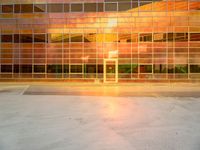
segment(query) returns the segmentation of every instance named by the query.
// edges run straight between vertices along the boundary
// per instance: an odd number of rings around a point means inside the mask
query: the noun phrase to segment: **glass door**
[[[117,83],[118,81],[118,60],[116,59],[104,59],[104,83]]]

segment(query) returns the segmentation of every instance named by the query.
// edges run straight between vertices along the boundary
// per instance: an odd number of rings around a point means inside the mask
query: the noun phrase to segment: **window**
[[[64,65],[64,73],[69,73],[69,65]]]
[[[64,12],[70,12],[70,5],[68,4],[64,4]]]
[[[140,33],[140,42],[152,42],[152,33]]]
[[[14,73],[19,73],[19,69],[20,71],[19,66],[19,65],[14,65]]]
[[[53,34],[49,34],[49,42],[52,43],[62,43],[63,39],[62,34],[60,33],[51,33]]]
[[[71,42],[83,42],[83,35],[81,34],[71,34]]]
[[[119,37],[118,42],[131,42],[131,34],[121,33],[119,33],[118,37],[118,39]]]
[[[127,2],[121,3],[122,2],[118,3],[118,11],[124,11],[128,10],[132,8],[131,3],[132,2]]]
[[[118,72],[121,73],[131,73],[131,64],[125,64],[123,65],[119,65],[118,68]]]
[[[96,65],[85,65],[85,73],[96,73]]]
[[[85,3],[84,6],[84,12],[96,12],[96,3]]]
[[[47,68],[47,73],[62,73],[62,65],[48,65]]]
[[[32,65],[20,65],[20,73],[32,73]]]
[[[97,3],[97,11],[99,12],[103,12],[104,10],[104,4],[102,3]]]
[[[175,33],[174,36],[176,42],[188,41],[188,33]]]
[[[71,4],[71,12],[82,12],[83,10],[83,4]]]
[[[190,65],[190,73],[200,73],[200,65]]]
[[[63,34],[63,42],[68,43],[70,40],[70,35],[68,34]]]
[[[34,12],[46,12],[46,5],[44,4],[35,4],[34,7]]]
[[[152,65],[140,65],[140,73],[152,73]]]
[[[103,65],[98,65],[98,73],[103,73]]]
[[[2,13],[12,13],[13,11],[13,5],[2,5]]]
[[[184,64],[186,65],[183,64],[179,65],[180,64],[176,64],[175,67],[175,73],[188,73],[188,65]]]
[[[48,4],[47,7],[48,5],[47,11],[48,9],[48,12],[56,13],[59,12],[63,12],[63,5],[61,4]]]
[[[20,4],[15,4],[14,7],[14,13],[20,13],[21,11],[21,9]]]
[[[1,65],[1,72],[4,73],[11,73],[12,71],[12,65]]]
[[[163,64],[155,64],[154,67],[154,73],[167,73],[167,65]]]
[[[169,36],[167,38],[169,39],[166,41],[172,42],[174,39],[174,33],[168,33],[167,35]]]
[[[21,34],[20,37],[20,42],[23,43],[32,43],[33,42],[32,35],[33,34]]]
[[[45,38],[45,34],[35,34],[34,37],[34,42],[46,42]]]
[[[200,41],[200,33],[190,33],[190,41]]]
[[[168,73],[174,73],[174,65],[173,64],[169,64],[168,67]]]
[[[4,41],[5,43],[12,42],[13,41],[12,37],[14,36],[10,35],[1,35],[1,40],[2,44]]]
[[[132,64],[132,73],[138,73],[138,64]]]
[[[117,11],[117,3],[105,3],[105,11],[109,12],[110,11]]]
[[[14,43],[19,43],[20,42],[20,38],[19,34],[15,34],[14,37]]]
[[[154,33],[153,37],[153,41],[156,42],[166,42],[167,39],[166,34],[167,33]]]
[[[34,68],[34,73],[45,73],[45,65],[35,65]]]
[[[22,4],[21,7],[21,13],[29,13],[33,12],[33,5],[31,4]]]
[[[115,33],[111,34],[113,33],[109,33],[105,34],[104,38],[105,36],[104,42],[117,42],[118,41],[118,37],[117,34],[113,34]]]
[[[70,72],[73,73],[82,73],[83,69],[82,71],[82,65],[71,65],[70,68]]]

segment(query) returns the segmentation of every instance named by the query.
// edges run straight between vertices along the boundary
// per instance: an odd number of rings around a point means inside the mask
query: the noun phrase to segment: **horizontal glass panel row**
[[[31,42],[40,43],[60,43],[65,42],[63,43],[74,42],[123,42],[152,42],[165,42],[169,41],[169,42],[173,41],[177,42],[192,41],[200,41],[200,33],[134,33],[130,34],[116,33],[106,33],[102,34],[96,33],[84,34],[80,33],[72,34],[74,33],[69,34],[54,33],[50,34],[2,34],[1,37],[1,42],[4,43],[11,43],[9,42],[18,43],[33,43]]]
[[[91,64],[79,65],[69,65],[65,64],[67,65],[1,65],[1,73],[50,73],[103,73],[103,65],[95,65]],[[187,64],[174,64],[176,65],[170,64],[156,64],[152,65],[152,64],[147,65],[129,64],[125,64],[123,65],[118,65],[118,72],[121,73],[127,73],[125,74],[134,73],[176,73],[185,74],[189,72],[190,73],[200,73],[200,64],[194,65],[196,64],[189,65],[189,68]]]

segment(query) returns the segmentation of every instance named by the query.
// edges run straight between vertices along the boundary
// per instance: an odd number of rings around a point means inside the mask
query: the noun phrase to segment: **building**
[[[142,81],[200,81],[200,0],[0,0],[0,65],[0,80],[14,80],[18,79],[31,80],[49,80],[54,79],[58,80],[75,81],[133,82]]]

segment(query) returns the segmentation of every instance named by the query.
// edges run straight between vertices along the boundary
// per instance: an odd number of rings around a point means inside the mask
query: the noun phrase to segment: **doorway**
[[[117,83],[118,81],[118,60],[116,59],[104,59],[104,83]]]

